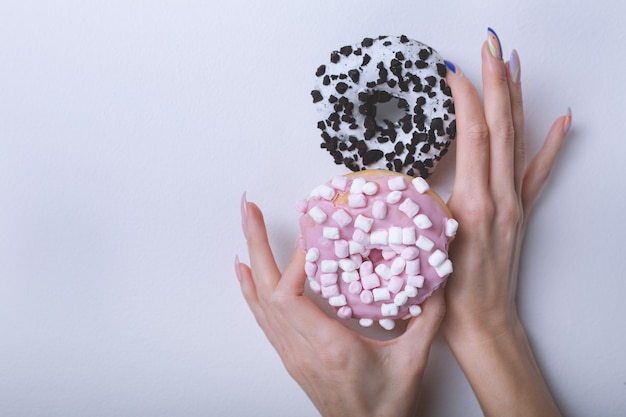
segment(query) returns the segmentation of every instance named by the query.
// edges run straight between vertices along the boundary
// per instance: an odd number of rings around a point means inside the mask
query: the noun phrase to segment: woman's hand
[[[432,341],[444,316],[445,308],[442,291],[438,291],[425,302],[422,314],[411,320],[405,333],[391,341],[379,341],[366,338],[350,330],[340,323],[328,317],[310,300],[304,294],[305,276],[304,272],[305,254],[299,247],[295,248],[290,262],[282,275],[275,263],[261,212],[257,206],[242,199],[243,228],[247,239],[250,258],[250,267],[236,260],[235,267],[243,294],[258,323],[280,356],[287,370],[309,396],[323,416],[414,416],[421,382]]]
[[[457,160],[455,181],[448,205],[460,225],[457,235],[450,248],[450,254],[455,270],[446,287],[447,314],[442,328],[452,350],[471,383],[486,415],[559,415],[534,358],[516,309],[516,294],[520,249],[528,216],[538,194],[548,177],[571,122],[570,114],[555,121],[541,149],[527,167],[525,160],[524,120],[520,76],[519,57],[514,50],[508,63],[503,62],[499,40],[492,30],[482,48],[484,111],[474,85],[452,64],[448,64],[451,71],[447,79],[454,95],[457,120]]]

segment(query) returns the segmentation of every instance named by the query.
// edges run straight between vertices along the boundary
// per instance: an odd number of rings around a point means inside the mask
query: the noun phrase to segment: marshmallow
[[[372,232],[370,236],[370,244],[373,245],[387,245],[388,243],[388,231],[386,230],[378,230],[373,232]]]
[[[458,229],[459,223],[454,219],[450,218],[446,220],[445,233],[447,237],[453,237],[455,236]]]
[[[345,306],[347,305],[347,301],[345,295],[341,294],[342,295],[331,296],[328,300],[329,304],[334,307],[338,307]]]
[[[324,223],[326,221],[327,217],[326,213],[318,206],[315,206],[310,209],[308,213],[315,223],[320,224]]]
[[[362,208],[367,206],[367,200],[364,194],[350,194],[348,197],[348,205],[353,208]]]
[[[432,223],[428,216],[424,214],[419,214],[413,218],[413,221],[419,229],[427,229],[431,227],[432,227]]]
[[[367,181],[363,178],[355,178],[352,183],[351,185],[350,192],[352,194],[358,194],[362,193],[362,189],[366,182]]]
[[[385,260],[389,260],[394,259],[397,255],[395,251],[393,250],[384,250],[382,251],[381,251],[383,259]]]
[[[335,195],[335,190],[331,187],[327,185],[319,185],[317,189],[317,194],[324,199],[329,201],[333,199]]]
[[[333,178],[331,182],[332,187],[341,191],[345,191],[347,187],[348,181],[348,177],[344,176],[338,176],[334,178]]]
[[[347,283],[351,283],[355,281],[358,281],[360,277],[357,271],[343,271],[341,275],[342,280]]]
[[[309,288],[315,293],[318,294],[321,292],[321,286],[313,279],[308,279]]]
[[[415,188],[421,195],[430,189],[430,187],[424,178],[420,177],[417,177],[412,180],[412,183]]]
[[[321,272],[326,273],[333,273],[337,272],[338,268],[338,262],[333,260],[322,260],[321,263]]]
[[[397,245],[401,245],[403,242],[403,229],[400,227],[390,227],[389,230],[389,244]]]
[[[386,317],[390,316],[394,316],[398,314],[398,307],[396,304],[392,303],[383,303],[381,306],[381,314]]]
[[[409,311],[411,315],[411,316],[415,317],[421,314],[422,310],[421,306],[417,305],[412,305],[409,307]]]
[[[401,306],[407,303],[409,298],[407,294],[403,291],[398,293],[397,293],[394,298],[394,304],[397,306]]]
[[[415,244],[416,240],[416,236],[415,229],[412,227],[404,227],[406,228],[402,228],[402,244],[407,245],[411,245]]]
[[[360,229],[356,228],[354,232],[352,238],[352,240],[362,245],[368,245],[370,242],[370,238],[369,234]]]
[[[407,247],[402,250],[400,256],[406,260],[412,260],[416,259],[419,255],[419,250],[415,247]]]
[[[351,255],[363,253],[365,249],[365,247],[361,244],[355,241],[351,240],[348,244],[349,246],[349,254]]]
[[[339,229],[335,227],[324,227],[323,232],[323,237],[328,239],[333,240],[339,239],[340,235],[339,233]]]
[[[389,290],[385,288],[376,288],[372,290],[372,292],[374,301],[383,301],[390,300],[391,296]]]
[[[307,277],[314,277],[317,271],[317,264],[316,264],[312,262],[306,262],[305,265],[305,273]]]
[[[344,271],[349,272],[356,271],[356,264],[350,259],[340,259],[338,263],[340,268]]]
[[[373,263],[370,261],[364,261],[359,268],[361,276],[371,275],[374,271]]]
[[[378,324],[386,330],[393,330],[393,329],[395,326],[395,321],[392,319],[381,319]]]
[[[363,185],[362,190],[363,193],[370,196],[375,195],[378,191],[378,184],[374,182],[367,182],[367,183]]]
[[[422,288],[424,283],[425,278],[423,276],[419,275],[408,275],[407,278],[407,285],[409,285],[418,288]]]
[[[375,274],[370,274],[366,276],[361,275],[361,279],[362,285],[364,289],[369,290],[380,286],[380,282],[379,277]]]
[[[395,294],[399,292],[404,284],[404,280],[401,278],[397,276],[392,276],[389,281],[387,287],[390,292]]]
[[[407,284],[406,286],[405,284],[404,293],[409,297],[414,297],[418,295],[418,289],[415,287]]]
[[[386,217],[387,213],[387,205],[382,201],[375,201],[372,206],[372,216],[377,219],[383,219]]]
[[[342,209],[337,209],[331,216],[331,217],[340,227],[344,227],[348,225],[352,222],[352,218],[346,211]]]
[[[408,186],[407,182],[405,178],[401,176],[394,176],[388,180],[388,188],[392,191],[400,190],[405,190]]]
[[[397,275],[401,274],[404,270],[406,265],[406,260],[401,257],[396,257],[392,263],[390,267],[391,274],[393,275]]]
[[[352,317],[352,310],[349,306],[345,305],[341,307],[340,307],[337,312],[338,317],[344,319],[348,319]]]
[[[318,260],[320,255],[320,253],[319,249],[315,248],[310,248],[307,252],[306,257],[306,261],[310,262],[314,262]]]
[[[435,268],[436,273],[442,278],[449,274],[453,272],[453,267],[452,262],[448,259],[446,259],[443,263],[436,267]]]
[[[416,216],[419,211],[419,205],[409,198],[406,198],[398,207],[398,209],[402,212],[406,214],[409,218],[414,218],[412,217]]]
[[[401,200],[402,196],[402,195],[401,191],[391,191],[387,196],[387,203],[391,204],[395,204],[399,202]]]
[[[358,281],[355,281],[351,282],[348,288],[348,291],[353,294],[360,294],[363,288],[362,287],[361,283]]]
[[[425,251],[431,251],[434,246],[434,242],[431,240],[422,235],[420,235],[416,241],[416,246],[421,249]]]
[[[367,233],[371,230],[373,223],[374,220],[363,215],[359,214],[355,220],[354,224],[355,228],[359,229]]]
[[[360,299],[362,303],[367,304],[371,304],[373,301],[373,296],[372,292],[368,290],[365,290],[360,293]]]
[[[339,287],[336,285],[332,285],[328,286],[323,286],[321,287],[321,291],[322,297],[327,298],[327,299],[333,296],[341,295],[340,294]]]
[[[392,275],[390,269],[387,265],[383,264],[378,264],[375,268],[375,270],[376,274],[384,279],[390,279]]]
[[[371,319],[363,318],[359,320],[359,324],[363,327],[368,328],[366,327],[371,327],[373,323],[373,320]]]
[[[407,275],[416,275],[420,273],[420,263],[419,259],[413,259],[415,260],[406,261],[405,266],[405,270]]]
[[[320,274],[320,280],[322,287],[326,287],[337,284],[338,278],[338,274],[334,273],[328,273],[324,274]]]
[[[445,253],[438,249],[436,251],[431,254],[428,260],[429,264],[434,267],[440,266],[446,259],[447,258]]]
[[[348,242],[345,240],[337,240],[334,242],[334,246],[335,256],[340,259],[345,258],[349,257],[349,253]]]

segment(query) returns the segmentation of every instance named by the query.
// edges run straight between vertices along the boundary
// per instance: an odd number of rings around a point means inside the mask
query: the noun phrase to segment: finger
[[[514,182],[516,191],[519,195],[525,167],[526,146],[525,135],[523,101],[521,83],[521,68],[519,56],[516,50],[513,50],[511,54],[510,59],[506,66],[508,74],[508,84],[510,95],[511,114],[512,116],[515,135],[514,162]]]
[[[489,127],[490,145],[490,174],[489,181],[496,196],[504,195],[509,196],[514,189],[513,185],[514,173],[514,143],[515,135],[511,111],[507,72],[503,62],[500,49],[491,44],[500,42],[494,32],[490,32],[490,39],[482,45],[482,75],[483,81],[485,117]]]
[[[289,263],[284,272],[276,289],[278,292],[294,296],[302,296],[304,293],[304,287],[306,280],[306,275],[304,271],[305,257],[304,251],[297,245],[294,249]]]
[[[556,159],[561,149],[572,120],[571,116],[571,112],[568,108],[568,113],[555,121],[550,130],[542,147],[531,161],[526,171],[523,182],[522,191],[522,202],[525,216],[527,216],[542,188],[546,182]]]
[[[454,186],[464,190],[479,188],[477,189],[487,190],[489,167],[489,141],[488,130],[477,91],[470,81],[466,78],[458,67],[450,62],[445,62],[450,70],[447,73],[446,80],[453,93],[456,118],[457,143],[456,170]]]
[[[262,213],[258,207],[252,203],[245,202],[245,231],[250,259],[250,265],[255,283],[257,289],[261,295],[268,296],[276,286],[280,277],[280,271],[277,266],[270,246]]]
[[[413,352],[427,352],[437,333],[445,314],[446,309],[443,289],[437,289],[422,305],[422,313],[418,316],[411,319],[405,332],[399,339],[398,347],[401,349],[407,349]]]

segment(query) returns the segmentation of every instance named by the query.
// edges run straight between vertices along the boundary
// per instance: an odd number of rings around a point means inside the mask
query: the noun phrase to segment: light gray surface
[[[342,171],[320,147],[315,114],[309,95],[316,67],[336,48],[368,36],[402,33],[432,46],[460,66],[473,81],[480,82],[480,46],[490,25],[498,31],[507,57],[513,47],[520,51],[531,154],[536,151],[553,120],[571,106],[575,117],[572,133],[531,222],[525,247],[519,296],[522,315],[551,388],[567,416],[617,416],[626,413],[626,337],[622,321],[626,318],[623,241],[625,228],[623,102],[626,34],[622,22],[626,7],[619,2],[515,1],[447,2],[440,12],[419,1],[266,2],[120,1],[109,2],[45,1],[2,2],[0,10],[0,410],[2,416],[315,416],[316,411],[285,371],[244,305],[233,271],[234,255],[248,260],[240,230],[239,199],[243,190],[264,209],[278,260],[284,266],[295,240],[297,219],[293,204],[313,187]],[[435,342],[422,397],[425,416],[476,416],[481,414],[473,394],[441,338]],[[447,196],[454,165],[451,158],[440,166],[432,185]]]

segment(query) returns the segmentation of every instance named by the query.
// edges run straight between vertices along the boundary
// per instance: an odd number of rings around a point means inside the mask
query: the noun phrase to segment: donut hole
[[[370,249],[368,256],[363,260],[368,260],[372,262],[375,265],[382,261],[383,259],[382,251],[383,250],[375,248]]]
[[[385,121],[389,121],[397,125],[407,114],[406,101],[392,96],[389,101],[376,103],[374,106],[375,108],[375,117],[378,124],[383,126],[386,124]]]

